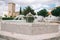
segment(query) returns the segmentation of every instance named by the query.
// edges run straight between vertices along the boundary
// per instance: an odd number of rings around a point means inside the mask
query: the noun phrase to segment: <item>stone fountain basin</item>
[[[1,24],[1,31],[5,31],[13,33],[23,34],[28,35],[37,35],[50,33],[57,33],[59,30],[59,24],[57,23],[50,23],[42,22],[36,23],[38,22],[34,23],[25,23],[13,22],[9,21],[11,22],[6,21],[2,21]]]
[[[2,32],[1,30],[0,35],[5,36],[4,38],[6,39],[13,40],[49,40],[53,38],[60,37],[60,32],[54,33],[50,33],[38,35],[27,35],[14,33],[3,31]]]

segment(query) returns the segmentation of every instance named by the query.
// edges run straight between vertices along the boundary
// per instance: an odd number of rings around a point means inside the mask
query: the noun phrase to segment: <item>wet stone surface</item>
[[[17,40],[19,39],[9,37],[1,35],[0,36],[0,40]]]
[[[0,36],[0,40],[18,40],[18,39],[5,36],[1,35]],[[43,39],[46,40],[60,40],[60,37],[57,37],[49,39]],[[21,40],[23,40],[22,38]],[[20,39],[19,38],[19,40],[20,40]]]

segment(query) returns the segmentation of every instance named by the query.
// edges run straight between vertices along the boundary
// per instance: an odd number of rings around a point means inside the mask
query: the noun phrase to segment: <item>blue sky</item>
[[[7,15],[8,9],[8,3],[11,2],[12,2],[16,4],[16,9],[15,7],[16,11],[19,11],[20,5],[23,9],[24,8],[27,6],[31,6],[35,11],[36,12],[44,8],[47,9],[53,8],[57,6],[60,6],[60,0],[0,0],[0,15],[3,15],[5,12]]]

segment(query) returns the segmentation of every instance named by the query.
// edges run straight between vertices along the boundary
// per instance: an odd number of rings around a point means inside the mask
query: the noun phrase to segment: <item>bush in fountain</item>
[[[34,17],[27,17],[26,20],[28,22],[33,22],[34,21]]]
[[[34,20],[34,18],[32,14],[30,13],[26,15],[26,22],[33,22]]]

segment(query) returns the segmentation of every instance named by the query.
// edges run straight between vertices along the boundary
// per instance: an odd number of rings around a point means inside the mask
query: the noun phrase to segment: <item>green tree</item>
[[[22,10],[20,6],[20,11],[19,15],[23,14],[22,13]]]
[[[23,15],[27,15],[30,11],[32,13],[30,14],[36,15],[36,14],[33,9],[29,6],[27,7],[23,10]]]
[[[52,15],[56,16],[60,16],[60,7],[56,7],[55,9],[51,11]]]
[[[38,16],[43,16],[44,17],[48,16],[48,11],[45,9],[43,9],[38,12],[37,13]]]

